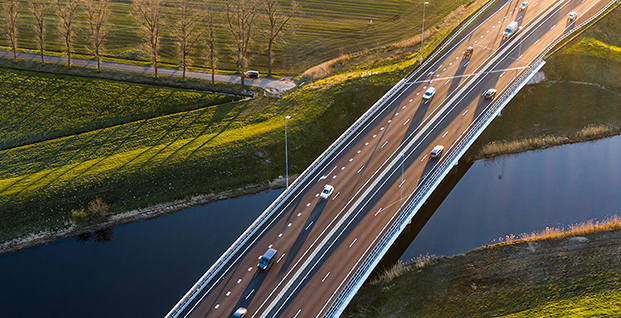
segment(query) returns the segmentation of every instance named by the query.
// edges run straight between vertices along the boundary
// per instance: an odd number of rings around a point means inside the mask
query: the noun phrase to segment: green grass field
[[[337,57],[343,54],[386,45],[420,35],[422,15],[422,1],[380,0],[354,0],[336,1],[314,0],[298,0],[302,8],[292,21],[296,29],[284,44],[278,43],[275,47],[276,59],[275,70],[282,74],[295,75],[310,67]],[[107,54],[112,57],[127,57],[129,52],[138,48],[140,41],[137,24],[130,15],[133,6],[127,1],[116,1],[111,4],[112,15],[110,20],[113,26],[106,42]],[[452,11],[462,5],[472,3],[472,0],[437,1],[426,7],[426,26],[432,26],[437,24]],[[35,36],[30,26],[33,20],[25,4],[29,1],[23,0],[21,17],[19,23],[19,47],[30,49],[36,49]],[[232,42],[222,19],[218,30],[220,59],[220,69],[235,69],[228,47]],[[251,68],[263,71],[267,69],[266,52],[266,42],[262,37],[257,35],[251,49]],[[62,47],[56,32],[56,17],[50,12],[47,19],[47,50],[62,51]],[[173,43],[165,26],[162,46],[162,62],[173,64],[177,63]],[[88,41],[82,36],[76,41],[75,52],[85,54],[89,53],[87,47]],[[168,25],[174,24],[174,15],[171,6],[166,6],[163,11]],[[205,64],[203,59],[194,55],[194,65],[201,66]],[[79,27],[84,29],[86,21],[81,14]],[[7,41],[3,36],[0,40],[0,46],[9,46]],[[257,31],[265,18],[261,15],[258,20]],[[283,7],[288,11],[289,1],[281,1]]]
[[[0,140],[0,150],[21,145],[29,144],[134,121],[224,103],[238,99],[234,96],[153,86],[131,84],[94,79],[48,75],[41,73],[18,71],[0,68],[0,103],[6,108],[0,114],[0,124],[3,128]]]

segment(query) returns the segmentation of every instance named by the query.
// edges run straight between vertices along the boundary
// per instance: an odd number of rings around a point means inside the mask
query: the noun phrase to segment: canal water
[[[244,230],[283,190],[273,190],[249,196],[218,202],[150,220],[121,226],[87,236],[68,239],[31,249],[0,256],[0,317],[162,317]],[[446,193],[433,208],[431,216],[416,238],[398,242],[403,245],[399,251],[401,260],[407,261],[421,255],[454,255],[490,243],[505,235],[525,233],[592,220],[601,220],[621,212],[621,198],[618,194],[621,187],[621,136],[593,142],[569,145],[504,157],[489,161],[478,161],[457,176],[448,189],[437,189]]]

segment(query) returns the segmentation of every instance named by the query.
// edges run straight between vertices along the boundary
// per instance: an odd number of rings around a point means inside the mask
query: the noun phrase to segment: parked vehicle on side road
[[[334,191],[334,187],[330,185],[326,184],[324,187],[323,191],[321,192],[320,197],[322,199],[327,200],[333,192]]]
[[[250,70],[244,73],[246,78],[257,79],[259,78],[259,73],[258,71]]]
[[[277,252],[277,250],[270,248],[268,248],[268,249],[260,258],[258,265],[258,269],[261,270],[266,270],[270,268],[274,262],[276,258]]]

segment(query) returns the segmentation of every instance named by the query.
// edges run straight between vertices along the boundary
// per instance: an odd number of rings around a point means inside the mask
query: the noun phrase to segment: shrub
[[[109,216],[109,206],[104,202],[102,198],[98,197],[97,198],[90,202],[88,208],[89,215],[91,219],[103,219]]]
[[[79,209],[75,210],[75,209],[71,211],[71,218],[73,222],[77,224],[84,223],[89,221],[90,217],[89,213],[83,209]]]

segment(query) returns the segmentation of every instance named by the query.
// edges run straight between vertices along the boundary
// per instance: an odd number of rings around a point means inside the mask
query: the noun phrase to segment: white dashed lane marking
[[[425,160],[427,157],[427,155],[425,155],[421,160],[421,162]]]
[[[328,272],[322,280],[322,284],[330,274],[330,272]]]
[[[355,238],[349,246],[349,248],[351,248],[357,240],[357,238]]]
[[[255,290],[256,289],[252,289],[249,294],[245,297],[245,300],[247,300],[252,294]]]

